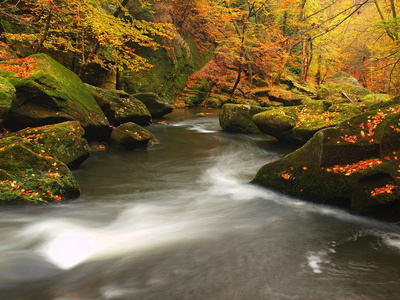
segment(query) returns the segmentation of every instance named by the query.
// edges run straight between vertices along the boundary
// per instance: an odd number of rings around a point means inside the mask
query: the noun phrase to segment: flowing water
[[[393,225],[347,214],[343,211],[307,203],[248,183],[263,164],[281,157],[293,149],[284,148],[265,136],[257,135],[229,134],[220,130],[216,110],[201,115],[188,111],[178,111],[166,117],[167,124],[157,124],[149,127],[160,143],[146,151],[127,152],[116,150],[94,153],[75,174],[82,188],[82,197],[68,203],[31,207],[2,207],[0,214],[0,299],[29,299],[48,300],[83,299],[88,300],[117,299],[177,299],[255,299],[398,299],[400,292],[400,229]]]

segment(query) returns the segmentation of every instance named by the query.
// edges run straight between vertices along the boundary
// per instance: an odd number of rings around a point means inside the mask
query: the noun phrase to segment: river
[[[156,137],[159,143],[148,150],[130,152],[115,150],[94,153],[74,174],[82,188],[82,196],[75,201],[33,207],[15,206],[2,207],[0,214],[0,299],[67,300],[71,299],[100,300],[114,299],[139,300],[154,299],[158,300],[281,299],[374,299],[398,299],[400,292],[400,228],[390,224],[352,215],[337,209],[307,203],[276,192],[248,184],[262,164],[279,158],[293,150],[279,145],[272,139],[262,135],[231,134],[220,130],[217,111],[179,110],[165,117],[166,123],[152,125],[149,129]]]

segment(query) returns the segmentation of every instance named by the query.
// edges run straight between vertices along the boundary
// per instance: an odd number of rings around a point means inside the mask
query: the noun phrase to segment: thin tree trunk
[[[395,26],[394,31],[394,35],[397,41],[398,40],[399,40],[398,30],[399,32],[399,30],[397,18],[396,7],[394,1],[395,0],[390,0],[392,13],[393,19]]]
[[[375,5],[380,16],[384,24],[384,27],[387,34],[393,41],[395,41],[395,37],[388,27],[386,23],[386,21],[384,16],[377,1],[378,0],[374,0]]]
[[[242,65],[243,66],[241,62],[240,61],[239,65],[237,77],[234,85],[231,91],[230,92],[231,95],[233,95],[235,91],[238,86],[239,82],[240,84],[242,69],[243,69]]]
[[[52,19],[52,14],[50,13],[47,18],[46,22],[46,26],[45,27],[44,32],[40,41],[36,48],[35,46],[34,52],[37,53],[42,49],[43,45],[43,44],[47,38],[49,32],[51,19]]]

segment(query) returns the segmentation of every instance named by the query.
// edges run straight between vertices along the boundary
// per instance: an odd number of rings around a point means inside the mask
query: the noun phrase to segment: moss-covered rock
[[[253,121],[261,132],[274,136],[279,140],[286,143],[299,144],[304,144],[318,131],[325,128],[335,126],[342,122],[362,113],[376,109],[380,107],[385,107],[400,103],[400,97],[393,98],[385,95],[376,96],[370,95],[365,97],[361,101],[356,103],[334,102],[326,100],[322,101],[309,101],[304,105],[293,107],[279,107],[271,109],[253,116]]]
[[[0,139],[0,180],[0,191],[1,195],[0,199],[0,203],[4,204],[11,203],[42,203],[46,202],[59,201],[78,197],[80,193],[80,188],[67,166],[60,161],[48,155],[48,153],[40,147],[31,143],[27,140],[21,137],[15,136],[11,137]]]
[[[286,106],[297,106],[303,104],[310,99],[309,97],[303,94],[282,88],[281,86],[274,86],[269,89],[267,95],[270,101],[280,102],[281,103]]]
[[[293,107],[280,107],[268,110],[253,116],[253,121],[261,132],[274,136],[279,140],[286,143],[303,144],[309,140],[316,132],[324,128],[337,125],[341,122],[361,113],[361,110],[355,105],[332,106],[330,102],[315,101],[311,101],[304,105]]]
[[[0,131],[3,127],[3,121],[7,115],[9,110],[11,107],[12,101],[15,100],[16,91],[14,87],[6,78],[0,77]]]
[[[32,143],[39,146],[51,156],[59,160],[65,164],[70,168],[78,168],[89,156],[89,146],[87,141],[83,138],[84,132],[78,121],[69,121],[67,122],[60,123],[53,125],[48,125],[41,127],[32,128],[21,131],[19,131],[16,135],[23,137]]]
[[[317,93],[317,98],[319,99],[332,100],[336,102],[358,102],[364,97],[372,93],[369,89],[363,88],[360,84],[355,78],[348,74],[344,72],[338,72],[333,75],[327,78],[325,83],[321,86]]]
[[[307,200],[345,208],[357,213],[379,216],[388,219],[400,219],[400,191],[398,187],[400,183],[400,126],[399,122],[400,110],[400,105],[393,105],[380,110],[375,110],[356,116],[334,128],[328,128],[320,131],[314,135],[312,139],[301,148],[279,160],[265,165],[259,170],[253,182],[266,187],[270,187]]]
[[[244,133],[260,133],[260,131],[254,123],[252,119],[254,115],[261,112],[267,109],[256,105],[229,104],[224,104],[222,108],[219,113],[219,122],[222,129],[226,131]]]
[[[16,89],[16,98],[13,102],[7,118],[6,117],[5,126],[13,130],[19,130],[28,127],[34,127],[61,122],[73,120],[78,120],[85,129],[87,135],[91,136],[102,135],[104,130],[107,130],[109,124],[104,114],[87,88],[79,78],[78,76],[45,54],[37,54],[24,59],[16,60],[9,62],[2,62],[0,65],[0,73],[10,81]]]
[[[107,90],[89,85],[86,85],[92,94],[112,125],[117,126],[127,122],[133,122],[142,125],[147,125],[151,123],[151,115],[145,104],[122,90]]]
[[[163,116],[172,112],[173,111],[173,107],[168,103],[163,101],[159,98],[157,94],[149,92],[150,93],[138,93],[133,95],[134,97],[138,99],[143,103],[144,103],[151,114],[153,118],[159,118]]]
[[[156,141],[155,137],[150,132],[138,125],[132,122],[128,122],[121,125],[114,129],[111,134],[111,141],[116,145],[124,149],[131,150],[139,148],[146,148],[152,146]]]

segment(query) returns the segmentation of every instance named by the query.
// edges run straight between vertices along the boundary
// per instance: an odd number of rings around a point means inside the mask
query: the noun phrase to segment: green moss
[[[15,88],[14,87],[6,78],[0,77],[0,130],[2,127],[2,121],[6,116],[11,106],[13,101],[15,100],[16,92]]]
[[[15,136],[7,138],[0,139],[0,168],[1,172],[0,193],[3,195],[0,198],[0,203],[17,203],[21,202],[28,203],[34,203],[50,201],[58,201],[62,198],[74,198],[79,196],[80,192],[78,184],[65,164],[58,160],[49,156],[47,152],[39,147],[20,137]]]
[[[9,80],[16,88],[16,99],[11,108],[9,116],[6,123],[13,129],[21,129],[29,126],[33,127],[67,120],[76,120],[80,121],[83,127],[96,127],[107,126],[108,122],[100,108],[91,94],[78,76],[45,54],[37,54],[30,57],[37,59],[37,62],[30,62],[38,67],[26,78],[15,78],[12,73],[7,75]]]
[[[97,102],[107,116],[109,120],[109,122],[115,126],[118,126],[124,123],[129,122],[133,122],[137,123],[141,125],[148,125],[151,121],[152,116],[146,106],[142,102],[125,92],[121,90],[107,90],[89,85],[86,86],[94,96]]]
[[[256,105],[252,105],[230,104],[225,104],[222,108],[219,113],[219,121],[220,125],[223,130],[232,132],[251,133],[259,133],[260,131],[254,123],[252,117],[257,114],[267,109]]]
[[[49,155],[54,157],[66,164],[71,168],[76,168],[89,157],[89,149],[88,142],[83,137],[85,132],[78,121],[72,121],[56,124],[33,128],[18,132],[18,136],[22,136],[30,142],[37,145]]]
[[[114,129],[111,135],[111,141],[115,144],[124,149],[131,150],[139,148],[146,148],[152,146],[156,141],[155,137],[150,132],[138,125],[132,122],[128,122],[121,125]]]

